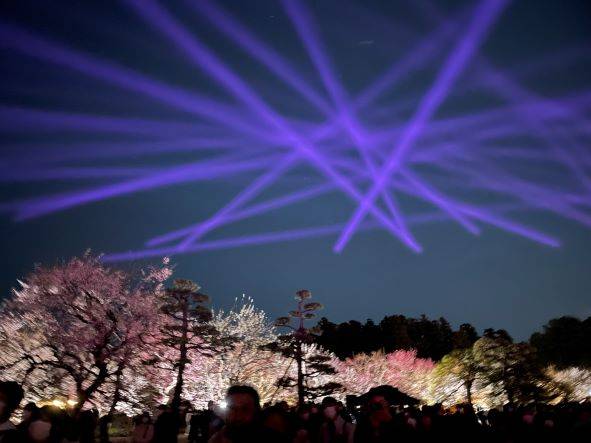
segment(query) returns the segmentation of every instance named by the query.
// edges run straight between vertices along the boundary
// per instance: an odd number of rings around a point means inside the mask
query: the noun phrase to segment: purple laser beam
[[[333,111],[327,102],[302,79],[290,62],[257,37],[219,5],[207,0],[201,0],[197,2],[187,1],[188,5],[212,21],[220,31],[229,37],[241,47],[252,57],[259,61],[307,100],[317,108],[329,116]]]
[[[269,171],[265,173],[254,181],[252,185],[248,187],[240,193],[212,217],[208,220],[193,227],[191,231],[178,246],[180,250],[184,250],[196,240],[212,229],[221,224],[225,216],[241,206],[243,204],[258,195],[263,189],[267,187],[279,178],[282,174],[293,166],[299,158],[298,153],[292,153]]]
[[[324,85],[341,115],[342,123],[352,139],[366,166],[374,177],[377,171],[368,151],[367,141],[359,122],[351,111],[345,91],[337,80],[330,62],[323,49],[315,26],[306,8],[297,0],[282,0],[283,5],[320,76]],[[402,240],[415,250],[422,249],[408,229],[405,222],[396,205],[386,189],[380,193],[402,234]]]
[[[326,159],[299,135],[292,131],[288,124],[262,101],[245,83],[225,66],[221,61],[193,36],[189,34],[177,24],[171,16],[154,2],[147,0],[142,1],[132,0],[126,0],[129,5],[151,24],[170,38],[189,56],[191,61],[205,72],[215,81],[227,88],[238,99],[254,111],[277,130],[285,135],[287,141],[325,175],[335,181],[345,192],[352,199],[360,201],[362,195],[350,182],[331,167]],[[397,237],[401,235],[398,229],[379,208],[372,205],[368,210]]]
[[[28,219],[85,203],[102,200],[106,198],[128,194],[173,184],[185,181],[193,181],[206,180],[225,176],[231,173],[235,174],[260,169],[276,161],[278,157],[265,156],[264,158],[252,159],[225,164],[217,164],[210,162],[198,162],[177,167],[173,167],[159,173],[126,181],[87,190],[75,192],[49,198],[35,199],[17,205],[18,210],[16,218],[20,220]]]
[[[182,253],[207,251],[289,241],[333,235],[341,231],[345,224],[334,224],[330,225],[251,235],[209,241],[194,245],[186,249]],[[521,235],[529,239],[555,247],[561,245],[558,241],[517,224],[508,221],[502,217],[490,214],[486,216],[482,216],[482,208],[478,207],[467,206],[462,209],[468,214],[478,210],[478,215],[473,216],[482,219],[486,219],[489,223],[499,227],[506,226],[508,231]],[[111,262],[143,259],[151,257],[160,257],[180,254],[176,247],[165,247],[161,248],[153,248],[142,250],[108,254],[103,257],[106,262]],[[412,215],[408,216],[408,223],[415,225],[449,220],[447,215],[437,212]],[[380,226],[373,222],[364,222],[359,229],[375,229]],[[496,209],[499,213],[519,209],[512,205],[506,205]]]
[[[53,42],[46,38],[41,38],[22,30],[16,26],[0,22],[0,46],[17,50],[30,56],[77,71],[89,76],[150,97],[175,108],[217,123],[222,123],[227,127],[232,127],[241,132],[263,139],[268,137],[268,131],[263,131],[246,122],[244,118],[237,115],[233,107],[223,104],[199,94],[187,91],[165,84],[132,70],[62,46]]]
[[[335,252],[341,252],[352,235],[356,227],[367,213],[367,209],[374,201],[390,175],[399,165],[403,157],[418,138],[423,128],[442,102],[454,81],[486,36],[489,29],[507,4],[508,0],[483,0],[478,8],[466,34],[455,47],[436,79],[434,83],[425,96],[398,143],[382,169],[376,181],[364,198],[363,202],[360,204],[336,243],[334,248]]]

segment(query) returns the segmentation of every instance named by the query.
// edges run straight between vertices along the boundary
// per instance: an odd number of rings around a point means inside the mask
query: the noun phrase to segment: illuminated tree
[[[117,411],[124,413],[129,416],[138,414],[146,410],[154,410],[158,404],[162,402],[162,398],[158,381],[150,377],[150,369],[143,364],[142,356],[134,353],[133,357],[127,361],[125,365],[118,365],[113,373],[101,388],[97,391],[97,395],[93,398],[92,403],[101,413],[110,415]]]
[[[473,391],[473,387],[480,373],[481,368],[477,361],[472,347],[461,349],[457,349],[448,354],[437,364],[435,372],[435,377],[444,378],[452,378],[458,381],[465,391],[467,403],[472,404],[473,402],[472,395]]]
[[[24,384],[30,397],[40,399],[55,395],[75,397],[77,410],[101,398],[103,389],[116,380],[130,361],[130,356],[144,351],[143,338],[149,334],[153,325],[158,324],[159,295],[162,291],[162,283],[171,273],[166,260],[163,267],[142,272],[138,277],[103,266],[98,257],[86,255],[52,267],[38,266],[21,284],[21,289],[13,289],[13,297],[2,305],[0,323],[0,336],[2,377],[16,379]]]
[[[195,283],[189,280],[177,279],[171,288],[167,288],[161,295],[161,307],[162,319],[155,344],[160,347],[160,351],[145,363],[157,369],[169,370],[174,373],[174,384],[171,397],[171,406],[175,411],[180,408],[185,380],[184,376],[187,366],[191,364],[192,359],[200,355],[211,356],[218,352],[223,352],[225,344],[220,338],[215,328],[211,323],[212,311],[204,305],[209,301],[209,297],[199,291],[200,287]]]
[[[268,363],[270,352],[262,348],[276,340],[277,336],[273,323],[268,320],[264,311],[256,309],[252,300],[243,298],[240,303],[228,312],[218,311],[214,316],[211,323],[222,337],[234,343],[233,349],[221,355],[220,359],[227,368],[227,376],[231,384],[239,384],[253,377],[261,368],[262,364]]]
[[[344,386],[346,392],[358,395],[364,394],[372,388],[383,385],[393,386],[405,393],[414,397],[424,399],[427,395],[429,375],[434,367],[434,363],[429,359],[418,358],[415,350],[406,351],[401,350],[386,354],[380,351],[369,354],[358,354],[343,361],[335,361],[334,364],[337,371],[336,380]]]
[[[343,386],[346,392],[357,395],[361,395],[365,393],[370,389],[377,386],[389,384],[389,368],[388,363],[383,352],[380,351],[369,354],[358,354],[345,360],[336,360],[334,363],[337,373],[336,378]]]
[[[526,343],[514,343],[505,331],[499,331],[487,330],[482,338],[475,343],[473,349],[475,358],[478,362],[480,369],[480,373],[493,390],[493,396],[505,396],[509,403],[526,403],[530,401],[540,401],[546,399],[548,392],[544,387],[548,380],[538,359],[534,348]]]
[[[265,348],[277,339],[275,328],[263,311],[255,308],[252,299],[243,297],[229,312],[219,311],[214,313],[211,323],[219,333],[221,339],[232,342],[233,346],[225,352],[209,356],[201,356],[193,361],[187,372],[186,396],[197,406],[204,407],[208,400],[220,401],[224,398],[227,388],[233,384],[246,384],[256,388],[263,403],[287,398],[288,393],[277,389],[273,382],[288,372],[290,361]]]
[[[316,347],[305,347],[313,343],[316,330],[305,327],[305,321],[315,318],[315,312],[323,307],[320,303],[307,301],[311,298],[311,292],[307,290],[296,291],[297,308],[289,312],[289,317],[281,317],[277,319],[275,324],[279,327],[291,329],[290,333],[280,336],[269,348],[285,357],[294,361],[296,366],[296,372],[295,377],[289,374],[279,378],[276,384],[280,387],[289,389],[293,387],[297,388],[298,405],[302,405],[305,401],[328,395],[341,389],[341,385],[333,381],[329,381],[320,384],[314,383],[314,379],[328,375],[332,375],[336,372],[332,364],[332,357],[322,352],[318,352]]]
[[[591,397],[591,370],[574,367],[559,370],[552,367],[549,367],[547,372],[552,381],[563,388],[563,400],[568,401],[577,401],[579,402]]]

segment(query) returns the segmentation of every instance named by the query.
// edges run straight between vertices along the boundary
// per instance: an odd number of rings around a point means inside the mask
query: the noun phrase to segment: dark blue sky
[[[591,316],[591,230],[575,223],[544,212],[528,212],[515,215],[515,219],[561,239],[561,249],[549,248],[486,225],[478,238],[470,235],[454,222],[434,223],[412,227],[413,233],[423,246],[423,254],[414,254],[384,230],[358,232],[341,255],[332,253],[335,236],[175,256],[176,276],[197,280],[212,297],[216,306],[227,307],[244,292],[273,317],[288,311],[295,289],[308,288],[325,307],[323,314],[333,321],[379,319],[388,314],[443,316],[456,325],[470,321],[480,330],[488,327],[505,328],[517,338],[525,338],[552,317],[566,315]],[[0,289],[3,295],[38,262],[48,263],[80,253],[89,248],[98,253],[139,249],[146,239],[209,217],[254,177],[247,175],[226,180],[186,183],[84,205],[17,224],[8,213],[0,214],[0,241],[2,245]],[[21,1],[4,3],[0,10],[3,23],[15,24],[94,55],[131,67],[168,83],[228,100],[228,95],[195,69],[164,39],[117,2],[51,2]],[[503,14],[481,51],[494,64],[514,74],[531,62],[559,54],[582,53],[567,64],[536,70],[521,81],[543,97],[560,97],[587,92],[591,84],[590,66],[591,9],[586,1],[520,1],[515,1]],[[403,1],[308,1],[341,81],[353,94],[412,46],[414,36],[398,28],[398,24],[422,37],[434,28],[422,11]],[[133,117],[192,124],[192,117],[136,94],[123,91],[77,73],[26,57],[0,45],[0,105],[106,116]],[[244,55],[202,18],[189,12],[185,2],[162,2],[280,112],[305,120],[318,121],[319,115],[309,110],[298,97]],[[60,147],[92,142],[106,143],[145,140],[139,136],[87,131],[49,131],[23,125],[19,130],[4,124],[0,129],[0,159],[4,173],[18,171]],[[292,62],[318,91],[322,86],[278,1],[243,1],[218,2]],[[207,238],[214,238],[342,222],[348,219],[355,206],[337,192],[307,202],[221,228]],[[4,181],[0,184],[1,204],[102,184],[96,180]],[[468,115],[500,103],[485,95],[470,91],[444,104],[436,118]],[[420,97],[441,64],[446,49],[428,68],[405,80],[387,99]],[[320,180],[317,173],[303,167],[292,172],[260,197],[272,197]],[[132,158],[134,165],[158,167],[196,160],[194,153]],[[461,1],[435,2],[444,14],[452,14],[469,4]],[[103,159],[101,165],[128,166],[121,159]],[[402,210],[413,212],[417,204],[401,199]],[[536,139],[524,139],[524,147],[536,150]],[[488,195],[477,195],[475,203],[490,202]],[[588,153],[590,138],[579,140]],[[514,164],[517,173],[528,165]],[[469,65],[465,79],[476,67]]]

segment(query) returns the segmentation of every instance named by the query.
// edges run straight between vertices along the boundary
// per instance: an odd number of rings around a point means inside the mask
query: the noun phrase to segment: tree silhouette
[[[220,341],[217,331],[210,321],[212,317],[212,311],[205,305],[209,300],[208,296],[200,292],[200,287],[191,280],[176,279],[171,288],[167,288],[162,297],[162,321],[156,343],[165,349],[157,355],[145,363],[160,368],[171,369],[175,374],[175,379],[171,402],[171,406],[174,411],[178,411],[181,401],[184,383],[185,370],[191,362],[191,358],[200,354],[210,356],[217,352],[222,352],[228,343]]]
[[[332,382],[313,384],[313,380],[324,375],[332,375],[336,372],[331,363],[331,357],[311,346],[318,331],[314,328],[306,328],[305,322],[316,317],[315,312],[323,307],[320,303],[307,301],[311,298],[311,292],[307,290],[296,291],[297,306],[295,310],[290,311],[288,317],[279,317],[274,324],[278,327],[286,328],[292,330],[287,334],[279,336],[277,341],[271,345],[271,349],[296,362],[297,371],[296,379],[288,375],[281,377],[277,382],[278,386],[285,388],[297,387],[298,405],[303,405],[305,401],[328,395],[340,389],[340,384]]]
[[[542,332],[538,332],[533,334],[530,339],[530,343],[537,349],[541,359],[561,369],[567,368],[571,366],[591,368],[591,335],[591,316],[583,321],[573,317],[564,316],[559,318],[550,320],[544,327]]]

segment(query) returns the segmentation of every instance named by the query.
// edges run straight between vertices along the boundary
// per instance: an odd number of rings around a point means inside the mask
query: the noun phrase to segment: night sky
[[[326,308],[321,314],[335,321],[375,319],[391,314],[447,318],[454,326],[467,321],[479,328],[505,328],[517,339],[524,339],[551,318],[563,315],[591,316],[591,228],[547,211],[528,210],[513,214],[511,218],[561,240],[561,248],[551,248],[483,223],[481,235],[475,237],[451,220],[410,226],[424,252],[416,254],[382,228],[358,231],[340,255],[332,251],[339,232],[327,236],[175,255],[176,276],[196,280],[212,297],[214,306],[227,308],[244,292],[273,318],[290,310],[294,291],[307,287]],[[24,220],[15,220],[14,202],[119,182],[118,177],[35,177],[35,171],[44,171],[56,151],[99,150],[100,146],[158,142],[198,136],[202,122],[193,116],[142,95],[20,53],[0,40],[0,174],[0,241],[2,245],[0,291],[4,295],[38,263],[47,264],[85,252],[108,253],[141,249],[146,239],[207,219],[256,177],[252,172],[198,183],[190,181],[101,200]],[[10,24],[147,75],[169,85],[202,93],[230,104],[245,118],[253,117],[222,88],[192,65],[182,52],[119,1],[6,1],[0,6],[1,27]],[[481,56],[544,98],[577,97],[591,91],[591,4],[584,0],[517,0],[508,6],[478,51]],[[340,81],[353,96],[436,27],[428,5],[435,5],[440,16],[453,18],[471,5],[465,1],[414,1],[307,0],[308,7]],[[323,116],[222,34],[209,21],[191,9],[187,1],[160,1],[180,21],[281,114],[310,123],[321,123]],[[279,1],[216,1],[294,65],[307,83],[328,98],[318,75]],[[208,232],[207,240],[347,222],[356,206],[337,191]],[[147,131],[55,128],[50,124],[39,125],[10,110],[23,108],[50,112],[158,121],[164,128]],[[162,168],[206,159],[215,153],[189,150],[146,156],[138,154],[77,160],[79,166]],[[427,67],[406,77],[372,108],[377,112],[400,99],[417,103],[444,61],[457,36],[441,47]],[[462,93],[452,92],[433,120],[473,114],[504,105],[494,94],[469,88]],[[324,181],[314,169],[299,165],[263,192],[254,203]],[[542,178],[550,187],[563,182],[564,171],[553,172],[551,165],[532,168],[526,161],[507,165],[513,173]],[[430,208],[400,195],[399,205],[405,215]],[[539,141],[530,134],[513,139],[523,148],[537,150]],[[479,69],[473,60],[456,83],[466,86]],[[589,122],[586,135],[576,135],[585,155],[591,155]],[[470,195],[473,204],[490,204],[494,199],[485,193]],[[145,261],[126,261],[117,265],[133,268],[158,258]],[[398,125],[412,114],[412,108],[396,117]],[[588,106],[583,116],[591,117]]]

